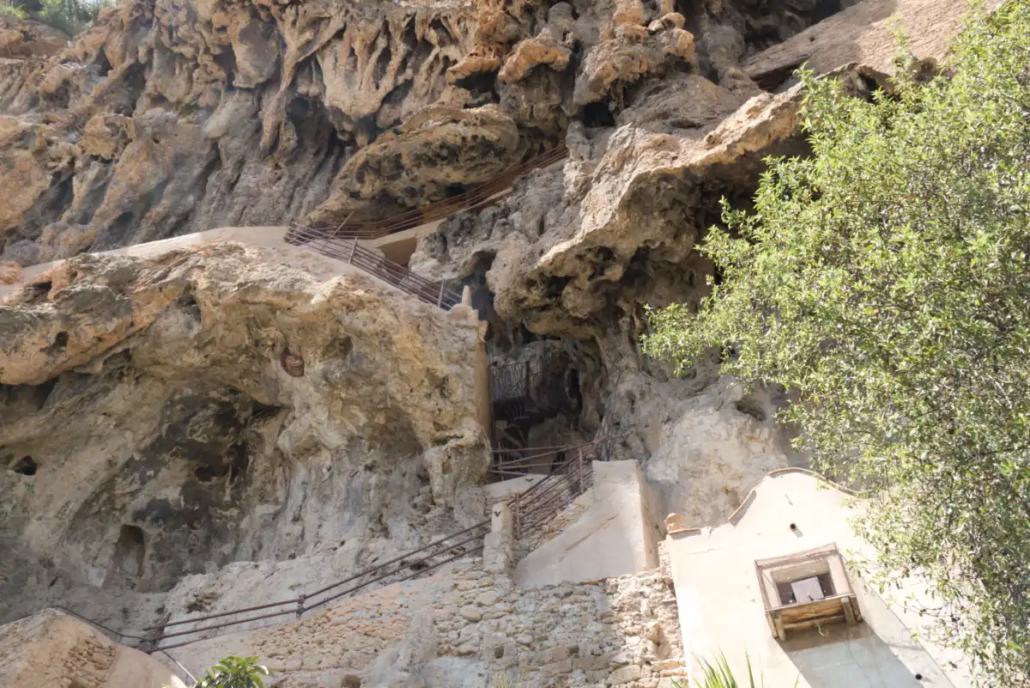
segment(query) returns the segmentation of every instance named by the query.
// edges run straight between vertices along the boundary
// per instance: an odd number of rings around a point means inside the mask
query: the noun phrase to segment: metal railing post
[[[585,468],[583,452],[581,447],[578,452],[578,463],[580,488],[579,493],[580,495],[585,494],[586,489],[585,478]]]
[[[351,244],[350,251],[347,262],[347,263],[352,265],[355,252],[357,245],[357,238],[353,239]]]
[[[521,493],[516,495],[513,501],[512,509],[514,524],[514,530],[516,539],[521,539]]]
[[[443,302],[445,286],[443,281],[441,281],[440,284],[439,294],[437,302],[437,306],[443,308]]]

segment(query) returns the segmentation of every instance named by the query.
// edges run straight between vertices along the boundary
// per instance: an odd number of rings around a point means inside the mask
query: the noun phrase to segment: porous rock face
[[[632,67],[652,58],[622,61],[615,57],[591,73],[592,58],[634,35],[638,51],[677,26],[697,27],[695,69],[669,68],[664,77],[621,90],[619,107],[586,106],[587,117],[569,126],[566,140],[571,156],[563,168],[537,171],[520,181],[509,195],[491,208],[454,215],[421,242],[411,262],[415,269],[438,278],[460,279],[487,295],[473,298],[490,318],[495,356],[509,356],[520,342],[558,338],[566,340],[581,386],[582,412],[569,422],[588,436],[602,425],[620,436],[620,457],[640,459],[661,511],[685,514],[689,523],[714,524],[731,513],[766,471],[806,461],[790,449],[791,431],[773,420],[783,394],[775,389],[746,390],[732,380],[717,377],[717,357],[680,376],[641,355],[637,342],[648,330],[646,306],[661,307],[677,301],[695,308],[707,293],[714,267],[694,249],[708,227],[721,223],[720,199],[747,208],[768,155],[806,155],[809,148],[799,133],[801,93],[781,67],[814,56],[818,71],[843,81],[848,95],[865,98],[884,83],[895,53],[885,9],[897,10],[907,24],[933,36],[911,47],[924,65],[943,57],[960,24],[961,6],[915,0],[896,2],[865,1],[857,4],[786,2],[778,30],[749,34],[732,21],[720,22],[716,4],[732,14],[729,3],[707,3],[708,11],[681,22],[671,6],[658,9],[645,34],[620,27],[639,25],[639,5],[619,3],[612,28],[584,60],[584,73],[595,77],[576,81],[577,100],[633,77]],[[804,17],[824,19],[790,39],[789,20],[799,32],[809,21]],[[763,20],[749,15],[744,24],[754,30]],[[755,79],[779,92],[764,91]],[[747,15],[743,5],[734,17]]]
[[[837,5],[838,0],[779,0],[759,9],[742,0],[576,2],[476,0],[459,6],[442,0],[363,3],[335,0],[284,3],[274,0],[127,0],[104,12],[97,26],[66,45],[38,29],[4,25],[0,32],[0,184],[8,193],[0,213],[0,261],[27,266],[96,249],[103,250],[224,226],[270,225],[299,220],[317,223],[376,217],[427,203],[485,180],[500,169],[561,142],[571,122],[620,112],[639,90],[669,75],[700,74],[716,79],[750,53],[800,31]]]
[[[192,574],[238,576],[220,569],[236,561],[281,562],[329,578],[421,545],[426,537],[453,531],[484,518],[478,488],[488,461],[486,434],[476,419],[472,364],[481,326],[461,308],[448,313],[413,301],[359,273],[351,271],[323,282],[302,271],[263,262],[252,250],[228,243],[200,249],[174,251],[151,258],[85,256],[66,262],[0,305],[0,464],[2,547],[0,586],[5,621],[56,601],[94,619],[137,630],[153,619],[167,592]],[[197,611],[215,600],[191,603]]]

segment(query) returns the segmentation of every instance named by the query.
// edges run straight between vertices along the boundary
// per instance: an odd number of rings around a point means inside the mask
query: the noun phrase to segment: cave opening
[[[614,127],[616,123],[614,116],[608,103],[603,101],[586,104],[583,110],[582,119],[584,126],[591,128],[595,128]]]
[[[94,63],[98,70],[98,75],[101,77],[105,77],[110,73],[112,66],[106,54],[106,49],[101,49]]]
[[[226,79],[226,84],[230,87],[234,85],[234,78],[237,71],[237,63],[234,51],[230,43],[221,52],[214,55],[214,61],[221,69],[225,75]]]
[[[12,468],[15,473],[27,476],[32,476],[36,475],[38,468],[38,463],[30,456],[24,456],[16,462]]]
[[[498,71],[491,71],[489,72],[477,72],[455,81],[456,85],[477,94],[488,94],[493,92],[497,79]]]
[[[142,575],[145,556],[145,539],[143,531],[139,526],[123,524],[120,529],[119,536],[115,546],[114,559],[112,563],[112,571],[116,571],[129,578],[137,579]]]
[[[306,121],[315,114],[312,104],[307,98],[298,96],[291,99],[287,106],[287,117],[296,130],[300,131]]]
[[[230,484],[235,483],[240,477],[244,475],[250,465],[249,448],[247,442],[241,442],[233,447],[233,454],[230,463],[229,474]]]
[[[814,17],[816,22],[821,21],[845,9],[841,0],[820,0],[817,5],[815,10]]]

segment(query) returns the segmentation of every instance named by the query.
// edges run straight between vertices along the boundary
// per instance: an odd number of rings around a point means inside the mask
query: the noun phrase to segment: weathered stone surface
[[[934,0],[865,0],[856,3],[786,41],[749,58],[743,67],[747,75],[767,87],[777,87],[789,80],[791,73],[803,63],[818,73],[824,73],[850,63],[857,63],[884,73],[892,73],[899,52],[891,21],[898,21],[907,39],[908,50],[919,59],[943,59],[950,47],[951,41],[960,28],[970,9],[966,3]],[[1002,4],[1002,0],[988,0],[984,5],[985,10],[992,11]]]
[[[0,285],[9,284],[13,284],[19,282],[21,278],[21,267],[18,263],[12,262],[0,262]]]
[[[609,678],[642,688],[659,688],[664,667],[681,665],[683,654],[675,597],[659,571],[588,583],[515,590],[507,576],[484,574],[476,560],[456,565],[423,580],[389,586],[342,602],[302,620],[266,630],[256,630],[234,639],[214,639],[193,645],[184,661],[189,668],[204,666],[229,651],[263,656],[285,686],[332,685],[349,674],[370,688],[398,688],[407,686],[477,688],[515,682],[520,686],[539,688],[554,685],[582,688],[604,685]],[[498,599],[493,608],[483,608],[474,601],[486,597]]]
[[[143,627],[162,604],[169,612],[287,597],[298,581],[333,578],[424,544],[422,538],[458,530],[485,517],[477,488],[488,460],[486,434],[476,419],[473,363],[479,325],[458,311],[449,313],[418,303],[353,269],[325,281],[233,244],[218,244],[143,258],[88,256],[66,261],[0,304],[0,450],[4,562],[0,585],[6,619],[56,601],[94,618]],[[286,351],[303,361],[301,378],[291,375],[280,360]],[[191,574],[204,575],[168,596],[164,594]]]
[[[157,660],[139,651],[117,645],[95,629],[56,610],[46,610],[36,615],[5,626],[0,626],[0,685],[22,688],[51,688],[55,686],[71,686],[85,688],[120,688],[127,685],[136,688],[185,688],[186,684]]]
[[[560,72],[568,67],[572,52],[565,46],[558,42],[550,28],[544,28],[538,36],[524,40],[517,44],[514,50],[505,62],[498,75],[498,79],[504,83],[512,83],[520,81],[526,77],[530,71],[539,66],[545,65],[554,70]]]
[[[695,56],[694,38],[691,33],[675,26],[659,28],[654,36],[643,26],[628,23],[618,26],[614,36],[602,41],[587,54],[582,72],[577,79],[574,96],[574,103],[580,106],[614,97],[618,102],[623,99],[622,90],[648,75],[662,76],[679,61],[693,63]]]
[[[450,187],[488,181],[516,161],[521,154],[519,134],[514,122],[495,105],[469,110],[441,107],[428,108],[362,150],[349,161],[339,173],[337,190],[329,200],[307,218],[306,222],[318,225],[343,221],[354,212],[383,197],[394,199],[403,204],[418,205],[422,198],[443,196]]]
[[[669,1],[646,6],[638,0],[574,8],[564,1],[547,7],[528,1],[500,5],[490,0],[461,5],[432,0],[415,3],[354,3],[347,0],[320,0],[289,4],[260,0],[227,3],[222,0],[129,0],[105,12],[95,27],[58,49],[56,37],[36,27],[4,23],[5,57],[0,63],[0,115],[18,119],[16,137],[0,136],[0,180],[15,193],[0,215],[0,256],[24,265],[65,257],[93,247],[110,248],[227,226],[330,220],[356,209],[377,216],[427,203],[484,180],[502,166],[560,140],[576,119],[592,120],[634,106],[635,88],[685,70],[718,78],[725,87],[746,77],[737,69],[747,53],[785,38],[820,18],[818,11],[779,2],[784,12],[757,10],[744,1],[711,3],[687,18]],[[11,249],[24,240],[36,244],[35,250]],[[400,175],[387,170],[396,159],[403,165]],[[497,111],[484,121],[484,105]]]
[[[589,131],[573,127],[567,140],[574,155],[563,171],[539,172],[529,177],[509,199],[474,216],[459,213],[421,243],[411,263],[425,273],[449,277],[466,275],[479,256],[490,255],[492,262],[485,276],[498,314],[506,321],[522,321],[534,332],[582,338],[598,333],[613,305],[629,313],[645,300],[666,302],[684,288],[696,236],[717,216],[720,191],[754,184],[763,158],[793,137],[799,103],[797,90],[781,96],[758,95],[721,120],[743,98],[700,78],[686,79],[684,94],[694,105],[681,112],[674,98],[645,95],[634,114],[646,124],[626,124],[602,139],[594,139]]]

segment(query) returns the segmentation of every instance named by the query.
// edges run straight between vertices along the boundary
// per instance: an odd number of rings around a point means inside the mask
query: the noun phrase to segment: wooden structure
[[[767,619],[774,637],[782,641],[786,639],[788,631],[817,627],[822,624],[845,622],[851,627],[863,619],[843,558],[834,543],[820,548],[785,556],[755,561],[755,564]]]

